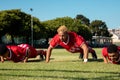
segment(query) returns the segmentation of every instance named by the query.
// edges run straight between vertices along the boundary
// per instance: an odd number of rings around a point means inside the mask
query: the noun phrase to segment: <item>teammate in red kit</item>
[[[10,60],[14,62],[24,62],[24,63],[28,61],[28,58],[34,58],[38,55],[40,55],[42,59],[44,54],[45,58],[46,56],[46,51],[42,50],[37,50],[33,47],[27,44],[13,45],[7,45],[7,46],[3,44],[0,45],[0,50],[1,62],[4,62],[4,59]]]
[[[116,44],[112,44],[107,47],[104,47],[102,50],[102,54],[104,62],[105,63],[111,63],[116,64],[120,64],[120,47],[115,45]]]
[[[68,30],[66,26],[60,26],[57,30],[58,34],[55,35],[49,43],[50,44],[48,48],[46,58],[46,62],[49,62],[52,50],[52,49],[58,45],[62,46],[64,48],[68,51],[72,53],[80,52],[83,51],[84,55],[83,59],[84,57],[84,62],[87,62],[88,60],[88,51],[89,49],[87,45],[85,39],[84,41],[83,37],[78,35],[74,32],[68,32]]]

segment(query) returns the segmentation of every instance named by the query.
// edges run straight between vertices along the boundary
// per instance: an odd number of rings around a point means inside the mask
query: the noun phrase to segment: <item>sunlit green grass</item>
[[[91,58],[91,56],[89,53],[89,62],[85,64],[78,58],[79,56],[79,54],[72,54],[63,49],[54,49],[52,55],[51,54],[51,59],[49,63],[45,63],[45,61],[39,61],[39,59],[38,58],[34,59],[30,59],[28,63],[14,63],[9,61],[3,62],[5,63],[0,63],[0,80],[120,80],[120,65],[106,64],[104,64],[102,59],[101,52],[101,48],[97,48],[95,49],[96,51],[98,56],[98,60],[97,61],[93,61]]]

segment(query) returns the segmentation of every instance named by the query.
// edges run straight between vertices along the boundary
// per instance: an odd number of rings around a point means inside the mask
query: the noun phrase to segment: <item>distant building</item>
[[[109,29],[111,30],[107,30],[114,36],[110,37],[113,39],[113,43],[119,43],[120,41],[120,29]]]
[[[113,42],[111,37],[107,37],[99,36],[93,36],[92,39],[92,43],[93,47],[103,47],[107,46]]]

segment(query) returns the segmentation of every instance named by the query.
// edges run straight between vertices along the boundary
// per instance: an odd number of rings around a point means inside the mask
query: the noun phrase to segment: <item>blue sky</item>
[[[16,9],[20,9],[25,12],[29,14],[31,14],[36,17],[40,19],[40,21],[42,21],[54,19],[58,17],[63,17],[68,16],[74,18],[77,16],[75,15],[81,14],[90,19],[90,21],[96,20],[100,20],[104,21],[109,29],[118,28],[120,28],[120,0],[1,0],[0,3],[0,10],[5,10]],[[33,8],[33,10],[31,13],[30,8]]]

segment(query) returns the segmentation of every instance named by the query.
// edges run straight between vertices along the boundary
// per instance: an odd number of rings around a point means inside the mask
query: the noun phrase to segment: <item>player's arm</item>
[[[81,45],[82,50],[83,48],[84,56],[84,62],[87,62],[88,60],[88,50],[89,50],[87,45],[84,43]]]
[[[24,57],[26,58],[22,61],[25,63],[28,61],[28,57]]]
[[[104,56],[103,57],[104,63],[108,63],[108,58]]]
[[[3,64],[4,60],[3,56],[0,56],[1,61]]]
[[[107,54],[108,54],[106,48],[102,48],[102,57],[104,61],[104,63],[108,63],[109,62]]]
[[[31,53],[30,49],[27,49],[27,52],[25,57],[23,61],[25,64],[28,60],[29,56]]]
[[[51,53],[53,48],[50,46],[49,46],[47,50],[46,59],[47,64],[50,60]]]

